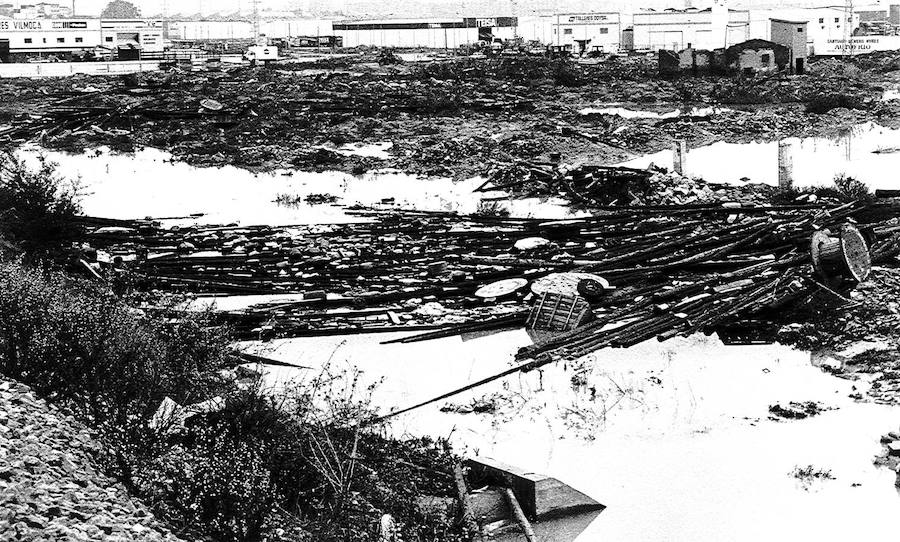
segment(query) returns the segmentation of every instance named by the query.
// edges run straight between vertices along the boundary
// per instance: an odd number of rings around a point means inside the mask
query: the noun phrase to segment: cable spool
[[[866,281],[871,272],[872,264],[869,249],[864,237],[858,229],[851,224],[845,224],[836,235],[827,229],[813,233],[810,253],[815,271],[824,279],[830,280],[840,277],[858,282]]]

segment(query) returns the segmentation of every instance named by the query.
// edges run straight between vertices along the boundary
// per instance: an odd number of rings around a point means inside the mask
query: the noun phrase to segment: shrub
[[[142,468],[139,487],[156,512],[181,530],[201,533],[221,542],[237,542],[263,539],[278,495],[272,480],[267,460],[259,451],[264,447],[252,439],[235,439],[226,428],[216,424],[202,424],[183,436],[183,442],[171,446]]]
[[[81,408],[83,414],[97,423],[113,422],[123,425],[134,419],[147,419],[166,395],[183,402],[204,399],[218,380],[211,373],[224,365],[227,345],[224,329],[210,327],[208,315],[189,316],[175,321],[134,311],[109,291],[90,283],[71,279],[59,273],[46,273],[13,262],[0,264],[0,365],[4,374],[33,386],[37,391]]]
[[[56,173],[56,164],[43,157],[39,157],[38,168],[31,168],[23,161],[10,153],[0,154],[0,236],[17,245],[27,252],[45,255],[76,238],[78,231],[76,219],[81,210],[78,202],[80,195],[80,185],[66,181]]]
[[[840,174],[835,177],[833,182],[837,191],[845,201],[866,201],[872,199],[872,194],[865,183],[845,174]]]
[[[221,374],[227,365],[228,335],[205,314],[167,317],[172,311],[138,312],[103,287],[12,262],[0,264],[0,372],[34,387],[38,392],[67,405],[97,429],[104,446],[100,463],[180,532],[227,542],[254,542],[272,539],[275,531],[290,523],[298,533],[294,539],[331,540],[376,540],[380,514],[390,513],[398,520],[404,539],[458,540],[459,528],[446,518],[424,517],[415,503],[418,495],[451,496],[455,490],[449,468],[454,458],[446,444],[423,440],[401,441],[379,435],[377,426],[362,428],[374,416],[368,402],[373,386],[361,390],[357,373],[332,375],[328,370],[281,395],[262,388],[259,381],[236,381]],[[221,410],[195,414],[182,423],[160,428],[147,424],[165,396],[187,406],[214,396],[222,398]]]
[[[857,97],[852,95],[832,93],[834,94],[824,94],[813,97],[807,104],[806,109],[806,113],[823,114],[836,108],[857,109],[863,109],[862,101]]]
[[[550,68],[552,79],[557,85],[567,87],[577,87],[585,85],[587,81],[581,71],[574,62],[567,60],[559,60],[552,63]]]

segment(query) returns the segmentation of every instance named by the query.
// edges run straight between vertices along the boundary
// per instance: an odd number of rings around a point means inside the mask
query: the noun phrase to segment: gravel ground
[[[125,489],[114,480],[98,472],[91,463],[97,447],[91,432],[72,418],[34,395],[27,386],[0,377],[0,541],[74,541],[179,540],[157,521],[145,507],[130,498]]]

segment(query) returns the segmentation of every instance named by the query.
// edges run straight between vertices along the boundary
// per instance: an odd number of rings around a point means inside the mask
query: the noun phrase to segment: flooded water
[[[633,110],[621,107],[610,107],[592,107],[581,109],[578,114],[585,115],[603,115],[618,116],[625,119],[664,119],[675,118],[683,116],[705,117],[731,110],[724,108],[705,107],[703,108],[694,108],[684,111],[679,109],[663,112],[640,110]]]
[[[502,197],[500,193],[472,193],[484,180],[472,179],[459,182],[444,178],[425,179],[392,171],[377,171],[358,176],[336,172],[314,173],[287,170],[265,174],[257,174],[234,167],[204,168],[172,162],[170,154],[148,148],[131,155],[112,154],[104,150],[76,155],[54,152],[44,153],[52,160],[60,164],[60,172],[70,179],[81,178],[86,192],[83,202],[84,213],[91,216],[126,219],[149,217],[181,217],[204,212],[203,218],[186,221],[217,224],[236,223],[248,225],[267,224],[272,225],[338,223],[360,220],[345,213],[344,206],[357,204],[387,208],[411,208],[434,211],[477,212],[484,199]],[[560,199],[533,199],[517,200],[507,198],[497,204],[515,217],[566,218],[575,217]],[[390,143],[348,146],[342,151],[378,157],[389,152]],[[312,205],[305,202],[304,197],[316,194],[330,194],[339,198],[335,205]],[[274,203],[279,196],[287,196],[297,201],[287,206]],[[22,151],[25,156],[36,157],[37,149]]]
[[[609,507],[582,534],[579,541],[720,541],[893,539],[899,500],[892,472],[872,466],[880,435],[900,427],[900,408],[856,403],[847,396],[866,385],[837,379],[812,366],[810,354],[776,346],[724,346],[716,338],[696,337],[660,343],[650,341],[627,350],[604,350],[586,360],[510,377],[393,419],[394,434],[449,437],[461,453],[486,456],[559,479]],[[263,175],[229,167],[207,169],[172,163],[166,153],[149,149],[132,156],[48,153],[69,177],[81,176],[91,194],[83,201],[86,214],[119,218],[178,216],[206,212],[200,223],[307,224],[353,220],[339,206],[303,204],[286,208],[272,202],[279,195],[334,194],[344,203],[375,204],[392,197],[397,207],[474,212],[483,196],[471,193],[481,180],[422,179],[391,172],[376,172],[359,177],[338,173],[281,172]],[[517,348],[531,343],[523,329],[484,336],[466,336],[408,345],[381,345],[400,334],[285,340],[244,345],[249,349],[299,367],[266,369],[266,382],[277,390],[319,373],[327,364],[333,373],[355,368],[362,371],[361,384],[378,383],[372,401],[382,412],[409,406],[509,368]],[[871,152],[900,143],[899,133],[868,124],[837,140],[797,140],[794,161],[798,184],[824,183],[839,172],[856,175],[877,187],[891,185],[886,175],[900,165],[900,154]],[[689,171],[712,180],[737,181],[742,175],[761,182],[777,181],[777,144],[717,145],[693,150],[688,157]],[[778,421],[767,418],[770,404],[815,400],[833,409],[806,420]],[[515,216],[570,217],[561,201],[504,201]],[[495,414],[462,414],[440,410],[448,403],[464,405],[487,396],[498,406]],[[803,484],[790,472],[810,465],[830,472],[834,478]],[[237,308],[264,298],[236,297],[216,301],[223,308]],[[666,153],[642,158],[665,166]]]
[[[790,144],[794,184],[799,187],[829,185],[836,175],[845,174],[867,183],[872,189],[900,189],[900,183],[895,174],[900,166],[900,130],[885,128],[873,123],[867,123],[855,127],[834,138],[792,138],[785,140]],[[712,182],[739,183],[743,177],[752,182],[778,185],[778,142],[736,144],[720,142],[714,144],[688,150],[685,173]],[[622,163],[629,167],[647,167],[651,164],[673,169],[673,151],[667,150]]]
[[[880,452],[879,436],[900,426],[900,409],[856,403],[848,398],[854,386],[812,367],[809,354],[775,346],[723,346],[716,338],[697,337],[663,343],[649,342],[630,349],[600,351],[581,368],[551,366],[537,372],[512,376],[449,400],[464,405],[477,398],[498,394],[499,411],[494,415],[441,412],[442,401],[394,419],[395,434],[449,437],[459,450],[488,457],[557,478],[586,493],[608,507],[577,540],[584,541],[718,541],[891,539],[900,502],[892,472],[874,467],[871,459]],[[410,345],[380,345],[392,335],[278,341],[259,349],[273,357],[314,369],[275,369],[267,375],[268,382],[279,387],[295,378],[307,378],[328,362],[334,371],[358,366],[364,383],[381,381],[373,400],[382,411],[409,406],[508,368],[516,348],[529,343],[523,330],[482,337],[455,338]],[[793,401],[818,401],[832,409],[807,420],[779,421],[768,419],[768,406]],[[790,474],[797,467],[811,466],[832,472],[833,479],[804,484]]]

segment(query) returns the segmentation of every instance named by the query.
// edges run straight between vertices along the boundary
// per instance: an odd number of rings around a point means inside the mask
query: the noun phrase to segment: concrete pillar
[[[793,169],[792,148],[790,143],[786,141],[779,141],[778,146],[778,182],[780,190],[788,190],[792,188],[793,184]]]
[[[686,170],[687,148],[687,140],[676,140],[673,144],[674,167],[674,171],[680,175],[684,175]]]

